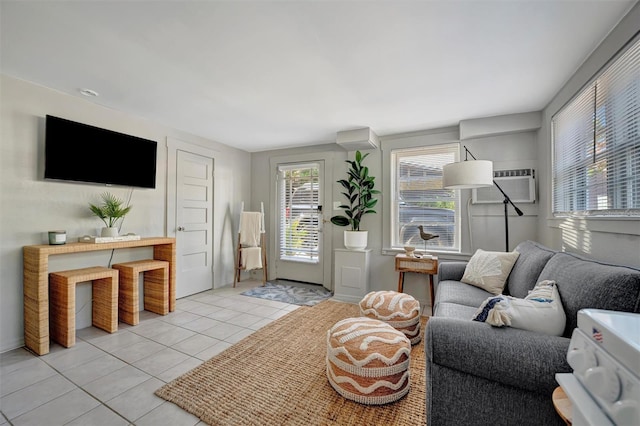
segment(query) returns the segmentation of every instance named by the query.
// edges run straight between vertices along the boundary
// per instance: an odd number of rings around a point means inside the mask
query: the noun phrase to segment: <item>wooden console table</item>
[[[94,251],[141,247],[153,247],[153,259],[169,261],[169,311],[175,311],[176,289],[176,272],[175,268],[176,256],[175,238],[153,237],[132,241],[125,241],[109,243],[69,243],[62,245],[40,245],[24,246],[23,251],[23,278],[24,320],[25,346],[40,356],[49,353],[49,298],[48,259],[50,255],[58,255]]]
[[[432,309],[433,314],[434,294],[434,288],[433,275],[437,274],[438,268],[438,258],[435,256],[423,257],[419,258],[407,256],[406,254],[402,253],[395,256],[395,270],[399,272],[398,292],[403,292],[404,274],[406,272],[420,273],[429,275],[429,286]]]

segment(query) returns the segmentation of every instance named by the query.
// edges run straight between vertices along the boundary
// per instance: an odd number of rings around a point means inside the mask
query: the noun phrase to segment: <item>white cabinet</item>
[[[366,250],[360,250],[334,249],[334,264],[335,268],[334,283],[334,298],[344,301],[358,303],[368,292],[370,261],[370,249]]]

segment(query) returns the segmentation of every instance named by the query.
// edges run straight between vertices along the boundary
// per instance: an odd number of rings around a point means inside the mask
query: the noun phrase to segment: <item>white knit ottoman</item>
[[[405,335],[384,322],[364,317],[344,319],[335,324],[327,333],[327,345],[326,370],[328,381],[337,392],[344,397],[362,404],[375,405],[390,403],[398,400],[408,393],[410,386],[409,368],[411,344]]]
[[[410,340],[412,345],[419,343],[421,340],[420,325],[420,303],[410,295],[393,291],[378,291],[368,293],[359,303],[361,315],[371,318],[383,321],[405,334]]]

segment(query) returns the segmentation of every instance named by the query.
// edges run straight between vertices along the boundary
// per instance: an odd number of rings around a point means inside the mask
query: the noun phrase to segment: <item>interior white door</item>
[[[323,227],[323,197],[322,178],[324,171],[324,161],[307,163],[281,164],[277,165],[277,222],[278,232],[276,265],[276,274],[277,278],[320,284],[324,284]]]
[[[213,159],[192,153],[178,150],[176,160],[176,248],[177,276],[176,297],[183,297],[213,288],[213,166]]]

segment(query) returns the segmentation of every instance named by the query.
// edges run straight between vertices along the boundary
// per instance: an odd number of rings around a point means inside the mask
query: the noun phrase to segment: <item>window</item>
[[[459,208],[459,191],[442,189],[442,170],[444,165],[458,160],[459,147],[457,143],[451,144],[393,150],[391,154],[391,169],[393,197],[391,203],[391,247],[400,248],[409,244],[421,249],[459,250]],[[439,237],[424,242],[420,236],[420,225],[425,233],[437,235]]]
[[[300,164],[284,166],[279,166],[278,194],[279,198],[279,253],[280,259],[303,262],[314,263],[319,263],[319,214],[321,210],[320,194],[319,165],[314,163],[312,164]]]
[[[553,212],[555,216],[564,216],[572,214],[594,216],[640,216],[640,40],[636,40],[632,46],[612,63],[572,101],[557,113],[552,120],[553,144]]]

